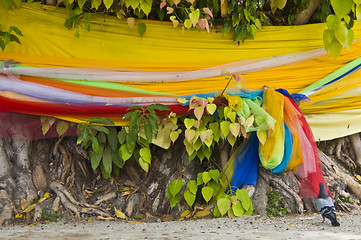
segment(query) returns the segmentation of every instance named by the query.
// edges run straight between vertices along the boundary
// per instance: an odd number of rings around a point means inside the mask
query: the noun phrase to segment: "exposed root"
[[[355,133],[357,134],[350,135],[349,138],[351,142],[356,159],[356,162],[359,167],[361,167],[361,141],[359,133]]]
[[[81,214],[97,215],[106,218],[111,217],[109,213],[103,210],[89,204],[85,203],[79,202],[73,198],[73,197],[70,193],[66,188],[65,186],[57,182],[52,182],[50,185],[51,190],[59,197],[62,204],[66,209],[70,210],[73,214],[79,218],[81,217]]]
[[[332,185],[339,186],[341,182],[345,182],[350,191],[360,200],[361,200],[361,185],[355,180],[353,176],[349,174],[346,170],[341,169],[332,159],[323,153],[324,152],[319,151],[320,159],[323,164],[324,168],[323,168],[325,175],[327,175],[328,180],[331,184]],[[340,189],[339,191],[335,193],[339,195]],[[334,190],[337,191],[337,189]]]
[[[304,209],[303,202],[302,200],[296,192],[289,186],[284,182],[283,182],[281,178],[276,175],[271,173],[272,172],[267,172],[267,173],[263,170],[262,170],[258,173],[262,176],[273,186],[279,189],[281,192],[284,191],[290,195],[291,195],[294,200],[296,204],[296,209],[298,213],[303,213]]]

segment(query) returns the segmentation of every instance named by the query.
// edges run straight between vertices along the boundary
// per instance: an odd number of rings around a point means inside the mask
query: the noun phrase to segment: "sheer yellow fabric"
[[[260,144],[259,149],[260,160],[262,164],[266,169],[270,169],[274,168],[279,165],[282,160],[284,152],[284,119],[283,115],[284,109],[284,96],[277,92],[272,89],[266,88],[264,91],[264,99],[263,106],[265,109],[276,121],[274,128],[268,131],[270,131],[264,145]]]

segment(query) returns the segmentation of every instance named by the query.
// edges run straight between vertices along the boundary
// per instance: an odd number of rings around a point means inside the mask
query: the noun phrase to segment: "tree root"
[[[111,217],[109,213],[103,210],[91,205],[86,203],[82,203],[75,200],[68,190],[67,190],[65,186],[57,182],[52,182],[50,185],[51,190],[59,197],[61,202],[65,209],[66,209],[70,210],[73,214],[79,218],[81,217],[81,214],[97,215],[106,218]]]
[[[350,191],[360,200],[361,200],[361,185],[355,180],[353,176],[348,173],[347,170],[344,170],[340,167],[329,157],[323,153],[324,152],[319,151],[320,159],[323,164],[324,168],[323,167],[324,172],[328,179],[328,184],[336,186],[340,186],[340,182],[345,182]],[[335,186],[336,195],[337,194],[343,195],[341,191],[342,190],[337,190]]]
[[[296,211],[299,213],[303,213],[304,209],[303,202],[302,200],[296,192],[289,186],[277,175],[270,172],[265,172],[262,168],[259,172],[259,173],[268,183],[274,187],[279,189],[282,194],[283,191],[289,194],[294,200],[296,204]]]

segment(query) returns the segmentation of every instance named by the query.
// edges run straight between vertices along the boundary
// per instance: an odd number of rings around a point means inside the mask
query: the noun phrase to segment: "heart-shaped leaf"
[[[175,179],[170,182],[168,186],[170,193],[174,196],[179,193],[183,185],[183,181],[180,179]]]
[[[248,127],[251,127],[253,125],[254,121],[254,115],[252,115],[245,121],[245,125]]]
[[[209,172],[203,172],[202,175],[202,179],[204,184],[205,184],[211,180],[211,175],[210,177]]]
[[[209,15],[209,16],[213,18],[213,14],[210,10],[209,8],[203,8],[203,11]]]
[[[199,137],[203,143],[205,141],[207,137],[207,133],[206,130],[203,130],[199,132]]]
[[[211,198],[212,198],[213,194],[213,190],[212,188],[207,186],[208,187],[203,187],[201,191],[202,193],[202,195],[205,201],[208,203]]]
[[[200,106],[198,108],[197,106],[194,110],[194,114],[197,119],[200,120],[203,115],[204,111],[204,108]]]
[[[160,9],[162,9],[165,5],[166,7],[167,2],[166,1],[162,1],[160,4]]]
[[[194,138],[196,134],[195,130],[191,129],[186,129],[185,132],[185,136],[189,143],[190,142],[191,142],[193,138]]]
[[[221,136],[223,139],[227,137],[230,131],[229,127],[231,123],[227,121],[222,121],[220,125],[221,132]]]
[[[215,104],[211,103],[206,106],[207,112],[211,115],[213,115],[217,108],[217,106]]]
[[[191,118],[187,118],[183,120],[185,121],[184,122],[186,129],[189,129],[193,127],[195,122],[195,119]]]
[[[231,204],[230,200],[226,198],[221,198],[217,200],[217,206],[219,211],[222,216],[227,213],[229,208],[230,208]]]
[[[189,191],[191,190],[186,190],[184,193],[184,198],[189,206],[192,207],[195,201],[196,197],[197,196]]]
[[[139,153],[142,159],[149,164],[151,164],[151,153],[149,148],[145,147],[145,148],[140,149]]]
[[[233,212],[235,216],[240,217],[242,217],[244,213],[244,210],[240,202],[238,201],[237,200],[237,204],[233,204],[232,207]]]
[[[192,96],[190,100],[189,107],[189,109],[193,109],[199,106],[199,98],[196,96]]]
[[[173,143],[177,140],[179,136],[179,132],[177,131],[172,131],[170,134],[170,138]]]
[[[244,189],[237,189],[236,191],[236,195],[238,199],[241,203],[243,207],[246,210],[244,211],[248,211],[251,208],[252,204],[252,203],[246,190]]]
[[[240,124],[238,123],[231,123],[229,126],[231,132],[233,136],[238,137],[238,136],[240,132]]]
[[[188,187],[190,192],[194,194],[198,193],[197,192],[197,188],[198,189],[196,180],[191,180],[187,183],[187,187]]]
[[[190,29],[192,27],[192,23],[190,19],[186,19],[184,23],[184,26],[188,29]]]
[[[197,24],[200,16],[200,11],[201,10],[197,9],[193,11],[189,14],[189,17],[192,23],[192,24],[194,28]]]

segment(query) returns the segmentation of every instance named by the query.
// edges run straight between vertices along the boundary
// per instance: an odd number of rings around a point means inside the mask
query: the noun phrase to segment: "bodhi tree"
[[[38,220],[47,211],[65,211],[78,217],[95,215],[102,219],[160,217],[168,213],[180,218],[204,216],[211,210],[215,216],[239,216],[252,213],[253,209],[265,216],[267,201],[267,187],[271,186],[283,195],[283,201],[289,211],[302,212],[304,208],[313,210],[312,202],[302,202],[297,193],[297,178],[290,172],[275,175],[261,169],[256,189],[250,186],[245,190],[237,189],[233,194],[228,192],[229,180],[222,178],[222,170],[237,145],[252,131],[257,131],[262,124],[255,120],[258,116],[256,112],[239,112],[229,104],[230,100],[221,92],[217,99],[192,98],[188,104],[193,113],[190,117],[175,116],[164,105],[137,106],[130,108],[123,118],[129,120],[129,126],[117,127],[109,120],[100,116],[74,127],[63,121],[42,117],[41,122],[44,135],[53,128],[60,137],[48,140],[27,141],[15,136],[23,134],[14,132],[14,139],[1,139],[0,156],[0,199],[0,225],[12,219]],[[298,0],[245,1],[231,0],[176,1],[98,0],[64,0],[47,4],[65,7],[68,14],[63,23],[78,37],[81,28],[91,31],[91,18],[93,13],[98,12],[117,16],[122,21],[127,21],[130,27],[134,27],[136,17],[172,21],[173,27],[196,28],[211,32],[221,26],[223,35],[233,34],[233,41],[241,43],[248,38],[256,38],[257,31],[265,25],[303,24],[313,22],[327,22],[327,28],[324,32],[325,49],[336,59],[343,46],[349,47],[353,41],[352,23],[360,17],[360,2],[355,0],[340,1]],[[350,188],[353,193],[361,192],[359,183],[350,175],[358,175],[359,161],[348,160],[355,157],[342,155],[343,150],[361,144],[358,134],[350,138],[334,141],[320,148],[330,154],[334,154],[343,167],[335,168],[328,167],[335,164],[334,159],[321,154],[321,159],[325,165],[326,178],[338,198],[346,199],[346,203],[339,202],[339,206],[346,210],[351,207],[347,202],[353,200],[344,189]],[[3,51],[10,41],[20,42],[21,31],[14,26],[0,32],[0,43]],[[160,135],[167,135],[173,146],[166,150],[158,147],[154,144]],[[8,10],[22,5],[19,1],[1,0]],[[147,28],[144,23],[137,24],[139,34],[142,38]],[[77,129],[77,137],[66,137],[65,132],[72,136]],[[264,132],[271,127],[267,122]],[[354,150],[358,160],[360,154]],[[249,200],[249,196],[253,199],[253,205]]]

